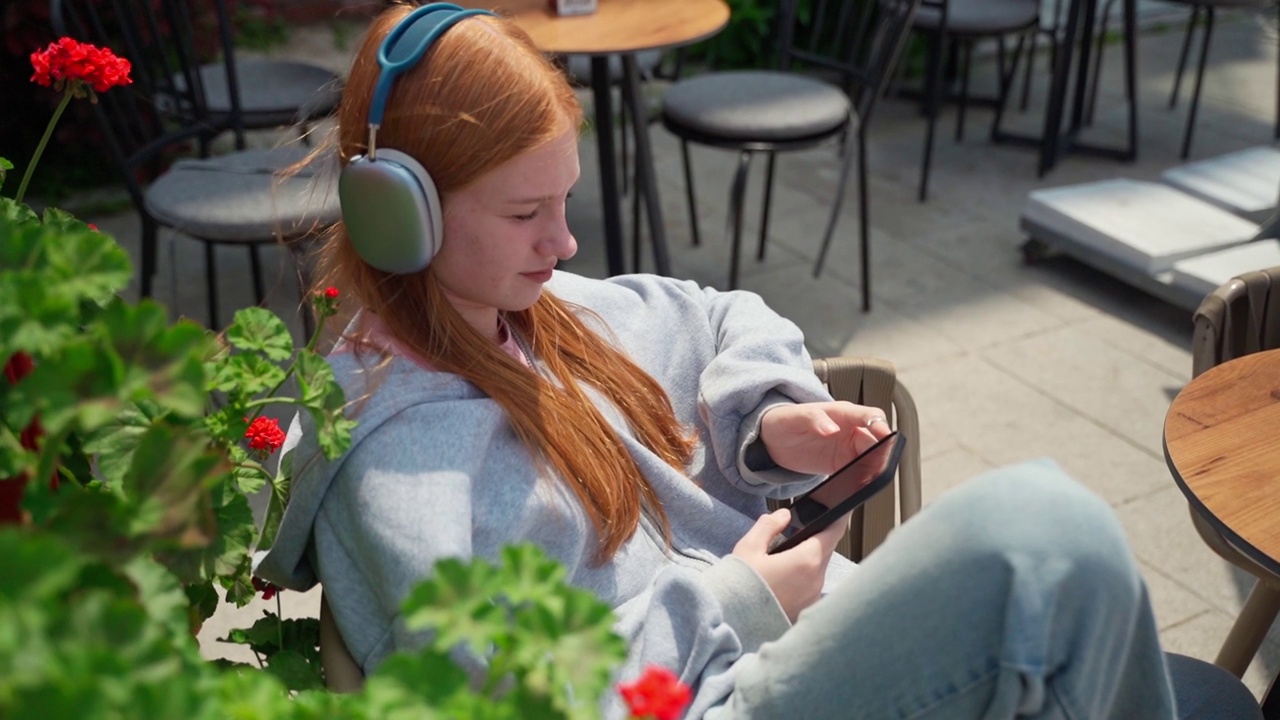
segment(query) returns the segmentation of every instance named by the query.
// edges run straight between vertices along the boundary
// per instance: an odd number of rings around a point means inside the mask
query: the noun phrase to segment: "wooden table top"
[[[512,19],[529,34],[538,48],[546,53],[599,55],[671,48],[693,43],[713,36],[727,24],[731,11],[724,0],[599,0],[596,13],[579,16],[558,16],[550,10],[547,0],[455,0],[460,6],[491,9]]]
[[[1280,574],[1280,349],[1246,355],[1210,369],[1191,381],[1175,398],[1166,417],[1164,431],[1165,456],[1170,469],[1191,504],[1234,545],[1266,567]]]

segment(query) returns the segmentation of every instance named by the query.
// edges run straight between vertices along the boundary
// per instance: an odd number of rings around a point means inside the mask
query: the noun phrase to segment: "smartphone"
[[[809,492],[793,501],[790,508],[792,519],[786,528],[774,540],[769,549],[770,554],[782,552],[795,546],[839,520],[891,483],[896,473],[906,440],[904,436],[895,431],[880,440]]]

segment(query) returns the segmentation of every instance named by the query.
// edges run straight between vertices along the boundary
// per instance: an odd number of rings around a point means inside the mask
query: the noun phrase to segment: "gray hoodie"
[[[729,554],[765,509],[765,497],[793,497],[817,480],[778,468],[753,472],[745,462],[748,446],[758,453],[759,416],[775,404],[831,399],[816,378],[799,329],[767,308],[758,296],[745,292],[717,292],[692,283],[651,276],[623,276],[600,282],[558,271],[547,288],[560,298],[592,310],[607,327],[585,313],[584,319],[666,388],[680,423],[697,430],[699,443],[686,474],[676,471],[634,439],[621,415],[603,399],[597,403],[659,495],[675,541],[669,551],[657,529],[645,520],[608,563],[593,564],[597,536],[574,494],[555,478],[542,477],[496,403],[456,375],[430,371],[401,356],[375,371],[379,358],[349,352],[328,358],[349,399],[372,394],[360,408],[350,451],[331,463],[318,452],[307,418],[293,424],[286,444],[296,476],[280,532],[272,548],[257,558],[256,574],[285,587],[302,591],[322,580],[335,620],[354,658],[368,673],[393,651],[413,647],[422,638],[406,631],[397,612],[409,589],[443,557],[496,559],[503,545],[533,541],[566,567],[570,583],[593,591],[613,608],[630,652],[618,679],[632,680],[649,664],[668,667],[695,690],[687,718],[711,717],[732,691],[735,661],[784,633],[790,625],[768,586],[749,566]],[[606,718],[626,716],[616,694],[608,693],[601,707]],[[853,566],[837,557],[828,573],[828,586]]]

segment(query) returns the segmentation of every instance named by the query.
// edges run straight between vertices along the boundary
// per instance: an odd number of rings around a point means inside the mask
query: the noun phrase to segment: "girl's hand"
[[[786,526],[790,520],[790,510],[781,509],[761,517],[735,546],[732,554],[740,558],[756,571],[770,588],[790,621],[794,623],[800,612],[819,598],[824,584],[826,568],[833,553],[848,524],[848,515],[792,549],[772,555],[768,553],[769,544]]]
[[[891,432],[882,410],[842,401],[832,401],[774,406],[761,417],[760,437],[774,462],[781,467],[804,474],[827,475],[836,471]]]

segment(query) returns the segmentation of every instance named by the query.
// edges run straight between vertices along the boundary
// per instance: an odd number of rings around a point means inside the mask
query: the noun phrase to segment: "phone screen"
[[[862,453],[815,488],[794,501],[791,507],[791,521],[770,547],[770,553],[780,552],[796,545],[846,515],[893,481],[906,439],[899,432],[893,432]]]

